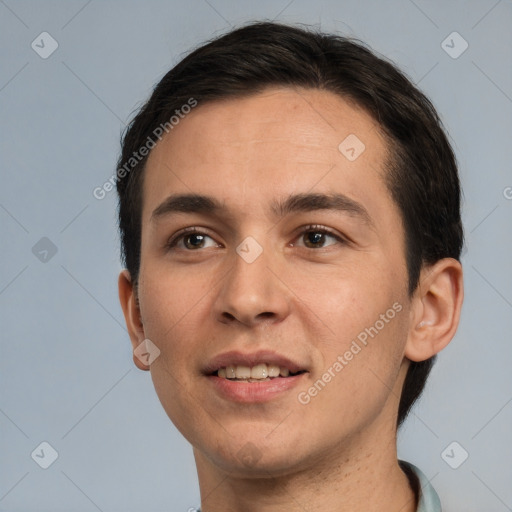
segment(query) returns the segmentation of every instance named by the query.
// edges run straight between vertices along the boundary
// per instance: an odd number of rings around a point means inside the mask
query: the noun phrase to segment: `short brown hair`
[[[187,56],[165,75],[155,87],[151,96],[134,118],[124,134],[118,169],[150,138],[156,127],[162,125],[192,97],[200,104],[223,99],[252,95],[272,86],[300,87],[327,90],[352,100],[367,111],[379,124],[390,145],[391,158],[387,163],[386,183],[393,199],[400,209],[405,236],[409,293],[410,297],[418,286],[421,267],[449,256],[459,260],[463,244],[463,231],[460,212],[461,192],[455,156],[436,111],[429,99],[392,63],[378,56],[360,42],[339,36],[271,22],[256,22],[234,30],[201,46]],[[119,218],[123,261],[136,285],[140,266],[142,191],[145,157],[122,179],[118,180]],[[421,362],[411,362],[404,384],[399,407],[397,426],[401,425],[413,404],[421,394],[436,356]]]

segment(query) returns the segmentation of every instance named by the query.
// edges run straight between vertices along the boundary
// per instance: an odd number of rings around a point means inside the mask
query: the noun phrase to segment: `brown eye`
[[[325,233],[317,231],[310,231],[305,234],[303,239],[305,243],[306,247],[311,248],[316,248],[319,244],[324,245],[326,236]]]
[[[166,249],[169,250],[182,249],[180,250],[194,251],[208,247],[215,247],[219,246],[210,236],[193,228],[189,228],[174,236],[166,245]]]
[[[188,249],[195,249],[200,248],[204,245],[205,236],[201,234],[197,233],[192,233],[194,234],[188,234],[183,237],[182,238],[184,242],[184,246]]]
[[[324,227],[308,226],[300,235],[299,239],[302,239],[304,246],[309,249],[320,249],[338,243],[342,244],[346,243],[344,239]],[[328,243],[329,239],[334,240],[334,242]]]

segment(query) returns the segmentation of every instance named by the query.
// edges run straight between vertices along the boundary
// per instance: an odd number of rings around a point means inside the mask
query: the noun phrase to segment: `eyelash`
[[[344,238],[338,235],[326,227],[319,225],[307,225],[299,232],[295,238],[296,239],[309,232],[320,233],[328,235],[337,240],[340,244],[345,245],[349,242]],[[203,231],[196,227],[188,227],[179,232],[168,241],[165,247],[166,250],[172,250],[176,247],[177,243],[188,235],[195,234],[205,235],[213,239],[212,237]],[[195,252],[200,249],[194,250],[184,249],[189,252]],[[316,250],[325,248],[324,246],[317,249],[313,249],[305,247],[307,249]]]

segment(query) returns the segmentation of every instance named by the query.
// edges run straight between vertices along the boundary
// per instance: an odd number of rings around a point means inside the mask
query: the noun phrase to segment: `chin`
[[[242,439],[226,438],[221,442],[205,446],[200,451],[200,458],[204,455],[216,466],[226,472],[240,477],[255,478],[267,478],[271,476],[282,476],[293,473],[308,465],[307,461],[313,458],[313,455],[297,450],[298,446],[308,446],[308,443],[299,443],[293,440],[288,434],[286,442],[284,438],[276,438],[275,442],[270,442],[262,436],[246,436]]]

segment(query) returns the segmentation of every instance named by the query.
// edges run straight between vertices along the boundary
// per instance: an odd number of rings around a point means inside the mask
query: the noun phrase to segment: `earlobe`
[[[405,350],[405,356],[412,361],[423,361],[435,355],[448,345],[454,336],[458,326],[463,299],[463,275],[461,263],[452,258],[444,258],[428,268],[422,269],[421,278],[413,299],[413,312],[409,334]]]
[[[125,269],[119,274],[118,283],[118,290],[120,303],[122,308],[132,345],[133,352],[140,344],[144,342],[145,338],[144,330],[138,301],[137,292],[133,285],[129,271]],[[149,370],[149,366],[145,364],[133,353],[133,359],[136,366],[142,370]]]

